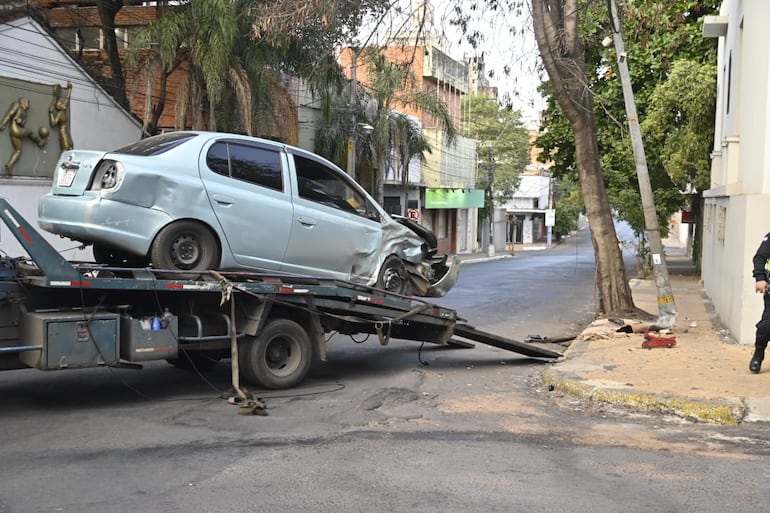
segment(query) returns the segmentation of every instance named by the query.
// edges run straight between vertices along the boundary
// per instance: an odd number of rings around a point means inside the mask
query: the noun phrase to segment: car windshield
[[[152,156],[164,153],[182,144],[195,137],[198,134],[187,132],[171,132],[171,133],[150,137],[115,150],[116,153],[144,156]]]

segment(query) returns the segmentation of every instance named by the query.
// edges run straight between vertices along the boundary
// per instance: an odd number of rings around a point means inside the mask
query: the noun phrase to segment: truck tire
[[[290,388],[299,384],[304,378],[310,367],[312,359],[312,348],[309,336],[301,326],[295,322],[287,319],[273,319],[266,324],[256,337],[250,337],[240,346],[239,361],[240,370],[245,380],[253,384],[270,389],[281,389]]]

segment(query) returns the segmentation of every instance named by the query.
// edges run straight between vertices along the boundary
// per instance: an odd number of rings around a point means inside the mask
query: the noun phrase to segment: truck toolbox
[[[152,323],[150,319],[140,320],[123,314],[121,318],[121,333],[120,356],[123,360],[134,362],[147,361],[170,358],[178,358],[178,316],[168,316],[164,318],[164,326],[159,329],[152,329]]]
[[[98,365],[115,365],[118,360],[118,345],[120,329],[118,313],[90,313],[82,311],[74,311],[68,312],[56,311],[54,312],[24,312],[21,317],[20,330],[21,340],[30,345],[42,345],[42,349],[19,352],[19,360],[28,366],[43,370],[70,368],[91,367]]]

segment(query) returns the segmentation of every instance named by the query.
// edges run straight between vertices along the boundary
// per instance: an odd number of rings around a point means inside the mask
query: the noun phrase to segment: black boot
[[[754,373],[759,373],[761,369],[761,365],[764,358],[765,347],[761,347],[757,346],[749,364],[749,370]]]

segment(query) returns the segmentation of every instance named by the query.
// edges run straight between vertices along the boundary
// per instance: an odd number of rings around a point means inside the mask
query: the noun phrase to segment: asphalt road
[[[539,373],[547,363],[483,345],[470,349],[447,349],[397,340],[382,348],[375,339],[357,342],[338,336],[329,343],[329,362],[315,365],[302,387],[284,391],[254,391],[267,401],[269,416],[242,416],[218,394],[229,387],[229,368],[224,362],[203,376],[156,363],[142,370],[102,369],[42,372],[32,370],[0,372],[0,513],[60,512],[97,513],[124,512],[390,512],[683,512],[766,511],[769,443],[762,426],[736,428],[690,424],[674,418],[635,416],[609,410],[600,411],[540,387]],[[594,296],[590,247],[578,238],[550,250],[466,266],[459,285],[441,304],[456,307],[482,329],[517,334],[533,332],[550,336],[569,333],[591,317],[586,301]]]

